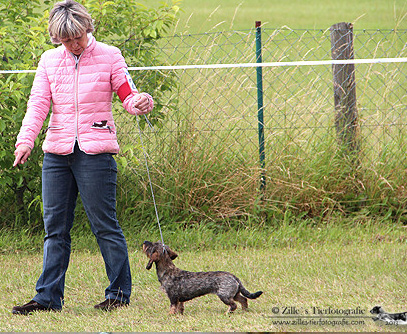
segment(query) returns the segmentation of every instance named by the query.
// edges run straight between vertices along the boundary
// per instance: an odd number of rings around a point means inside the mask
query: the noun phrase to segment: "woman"
[[[49,15],[49,34],[53,43],[63,43],[57,48],[44,52],[39,63],[28,104],[27,111],[16,144],[14,166],[26,163],[52,103],[52,112],[43,145],[44,157],[42,173],[42,185],[45,235],[44,244],[43,271],[36,284],[37,295],[28,303],[13,308],[12,314],[28,314],[34,311],[60,310],[63,306],[65,275],[69,262],[71,247],[70,231],[73,223],[76,199],[79,191],[86,212],[103,257],[110,284],[105,291],[105,300],[94,308],[106,310],[129,305],[131,290],[131,276],[126,241],[116,218],[116,190],[117,168],[113,155],[119,152],[112,112],[112,92],[117,93],[128,113],[141,115],[150,112],[153,107],[153,101],[150,95],[138,92],[128,73],[126,64],[119,49],[96,41],[92,35],[93,25],[91,17],[84,7],[72,0],[66,0],[55,5]]]

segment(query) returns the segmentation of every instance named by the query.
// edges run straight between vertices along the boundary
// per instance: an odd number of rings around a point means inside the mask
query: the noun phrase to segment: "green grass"
[[[356,29],[379,29],[406,28],[405,16],[407,9],[407,4],[405,0],[362,0],[358,1],[348,0],[339,1],[331,0],[295,0],[289,1],[267,0],[209,0],[205,1],[189,0],[183,0],[181,4],[182,12],[176,29],[177,33],[201,33],[210,31],[239,30],[253,29],[255,21],[262,21],[265,27],[272,28],[287,26],[293,29],[325,29],[336,23],[345,21],[354,23]],[[157,3],[161,0],[153,0],[148,3]]]
[[[103,292],[108,283],[101,257],[94,249],[88,235],[74,238],[74,244],[82,238],[92,250],[75,250],[72,255],[66,281],[65,305],[61,313],[37,313],[28,317],[11,315],[12,306],[28,301],[35,294],[34,285],[41,271],[42,255],[37,252],[5,252],[0,258],[2,277],[0,284],[0,331],[60,332],[185,331],[397,331],[405,329],[388,326],[378,326],[368,316],[368,311],[378,303],[390,312],[405,311],[406,301],[404,283],[407,279],[406,244],[407,234],[402,226],[363,222],[348,225],[301,226],[295,227],[284,223],[279,228],[235,229],[223,232],[201,226],[174,233],[165,230],[165,240],[180,255],[174,262],[181,268],[192,271],[211,270],[228,270],[238,275],[250,291],[264,290],[264,294],[255,301],[249,301],[249,312],[243,312],[239,309],[234,315],[225,315],[226,307],[213,295],[202,297],[187,303],[184,316],[169,316],[169,301],[160,289],[154,270],[145,270],[147,259],[140,249],[140,238],[145,237],[153,241],[156,234],[129,235],[130,259],[133,277],[133,293],[132,302],[128,308],[110,313],[95,311],[92,306],[103,299]],[[282,314],[283,307],[294,307],[301,310],[302,320],[307,320],[305,312],[313,312],[313,308],[343,310],[358,308],[364,312],[356,320],[364,323],[356,325],[279,325],[272,322],[278,320],[294,320]],[[273,307],[279,307],[282,318],[277,319],[272,311]],[[322,317],[324,321],[334,320]]]

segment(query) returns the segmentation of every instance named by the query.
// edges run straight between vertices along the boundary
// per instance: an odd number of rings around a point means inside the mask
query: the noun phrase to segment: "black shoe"
[[[14,314],[27,315],[33,312],[38,311],[52,311],[53,309],[49,307],[44,306],[40,304],[33,300],[31,300],[31,301],[21,306],[17,306],[13,307],[12,312]]]
[[[101,303],[94,306],[95,309],[97,309],[105,311],[110,311],[117,308],[123,307],[127,307],[128,305],[128,303],[122,301],[117,299],[107,299]]]

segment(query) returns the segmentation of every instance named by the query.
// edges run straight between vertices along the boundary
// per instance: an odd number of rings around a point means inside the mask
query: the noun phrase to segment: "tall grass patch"
[[[155,132],[145,127],[143,134],[159,211],[167,221],[211,221],[226,225],[235,223],[244,224],[253,220],[273,224],[290,211],[300,217],[306,217],[322,221],[330,221],[338,212],[348,216],[363,214],[405,221],[405,175],[403,171],[405,126],[404,115],[406,95],[404,86],[406,65],[399,63],[385,64],[360,64],[355,67],[358,120],[358,152],[351,153],[339,143],[335,127],[332,69],[331,65],[270,67],[263,68],[264,120],[265,138],[265,170],[260,167],[256,69],[252,67],[159,70],[174,77],[177,84],[167,95],[168,101],[176,103],[176,108],[166,109],[166,117]],[[255,62],[255,35],[253,30],[189,35],[179,35],[161,40],[159,44],[169,61],[179,65],[239,63]],[[331,57],[329,30],[263,29],[263,31],[263,61],[325,60]],[[122,169],[123,178],[129,180],[121,190],[126,193],[124,206],[128,212],[153,212],[141,148],[138,143],[138,133],[134,129],[131,166]],[[405,53],[405,31],[365,31],[355,31],[355,58],[402,57]],[[260,179],[265,174],[267,184],[265,192],[259,192]],[[137,189],[126,192],[127,184],[135,185]],[[135,201],[128,201],[129,195]]]

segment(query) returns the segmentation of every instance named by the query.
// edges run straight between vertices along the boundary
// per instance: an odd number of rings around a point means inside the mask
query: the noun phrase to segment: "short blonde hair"
[[[51,38],[51,42],[55,44],[60,44],[62,39],[72,39],[82,35],[82,34],[91,32],[94,30],[93,21],[90,15],[84,6],[72,0],[66,0],[55,4],[49,15],[49,21],[48,30]]]

